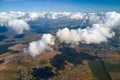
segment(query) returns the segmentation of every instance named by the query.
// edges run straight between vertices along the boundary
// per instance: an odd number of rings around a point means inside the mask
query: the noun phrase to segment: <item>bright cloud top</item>
[[[50,51],[53,50],[51,46],[54,45],[54,37],[50,34],[44,34],[40,40],[31,42],[30,44],[29,42],[29,47],[28,48],[24,50],[24,52],[29,54],[33,56],[33,57],[37,55],[46,51]]]
[[[28,22],[32,21],[33,22],[37,21],[37,19],[39,23],[39,20],[43,19],[44,20],[53,21],[55,24],[55,22],[57,23],[58,22],[62,24],[61,20],[62,21],[64,22],[67,21],[67,23],[71,23],[71,21],[72,19],[72,22],[76,22],[76,21],[78,22],[80,26],[93,26],[93,24],[100,24],[100,27],[105,25],[105,27],[110,25],[113,26],[119,24],[116,22],[120,20],[119,17],[120,19],[120,13],[114,12],[98,13],[88,13],[72,12],[25,12],[15,11],[17,12],[12,11],[10,12],[0,12],[0,26],[4,26],[10,28],[19,34],[22,33],[24,32],[22,31],[29,30],[30,28]],[[112,24],[111,22],[112,20]]]
[[[8,23],[8,28],[10,28],[16,32],[16,33],[21,34],[22,34],[24,30],[29,30],[30,28],[28,24],[23,20],[17,19],[12,19],[14,20],[10,20]]]
[[[61,41],[62,42],[73,44],[79,44],[79,42],[85,43],[87,44],[94,43],[98,44],[102,42],[107,42],[108,37],[109,38],[111,38],[115,35],[115,31],[114,33],[113,28],[120,26],[120,14],[119,14],[115,12],[109,12],[105,14],[101,13],[101,14],[102,15],[98,16],[95,14],[89,14],[92,16],[87,16],[85,20],[87,20],[84,22],[88,22],[86,21],[90,22],[87,24],[91,25],[89,26],[84,29],[79,28],[77,29],[71,29],[71,30],[67,28],[65,28],[58,30],[58,32],[56,34],[57,36]]]
[[[13,12],[0,12],[0,26],[4,26],[13,30],[18,34],[20,34],[30,29],[30,25],[27,23],[32,22],[38,21],[36,22],[47,20],[47,22],[62,23],[67,21],[68,24],[72,22],[79,24],[79,26],[85,26],[84,28],[72,29],[67,28],[59,29],[54,36],[56,37],[62,42],[69,44],[77,45],[80,43],[90,44],[93,43],[98,44],[102,42],[107,42],[108,39],[113,37],[115,35],[115,31],[112,29],[119,28],[120,24],[120,13],[115,12],[97,13],[90,13],[70,12],[34,12],[19,12],[21,11],[16,12],[12,11]],[[28,49],[25,49],[25,53],[29,53],[30,55],[34,56],[41,53],[45,52],[47,50],[52,50],[52,47],[50,46],[54,45],[54,40],[55,38],[50,34],[44,34],[40,40],[31,42],[29,45]]]
[[[89,44],[93,43],[98,44],[102,42],[107,42],[108,39],[113,37],[115,34],[114,30],[113,29],[117,27],[117,28],[120,27],[120,13],[115,12],[99,13],[100,14],[94,13],[79,13],[61,12],[55,12],[47,13],[31,12],[33,13],[29,12],[28,13],[24,13],[25,15],[23,16],[28,15],[25,17],[22,16],[22,17],[18,19],[21,19],[27,22],[31,21],[35,21],[41,19],[52,20],[58,22],[60,21],[58,20],[67,20],[68,22],[72,20],[76,20],[80,22],[79,25],[86,26],[85,28],[71,29],[67,28],[59,29],[54,36],[56,37],[62,42],[69,44],[78,45],[80,43]],[[54,45],[54,42],[55,38],[50,34],[44,34],[40,40],[29,43],[29,45],[28,49],[25,49],[25,53],[29,53],[30,55],[35,56],[46,51],[47,50],[52,50],[51,45]]]

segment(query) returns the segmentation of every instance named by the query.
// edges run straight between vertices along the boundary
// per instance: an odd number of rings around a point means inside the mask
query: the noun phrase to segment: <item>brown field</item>
[[[9,49],[15,51],[20,51],[29,46],[26,44],[17,44],[8,48]]]
[[[120,80],[120,73],[118,72],[110,72],[110,77],[111,75],[112,80]]]
[[[14,54],[8,53],[6,53],[2,55],[0,55],[0,60],[4,60],[4,62],[0,64],[0,80],[17,80],[17,77],[21,78],[19,76],[19,74],[20,76],[19,71],[22,71],[24,74],[22,78],[22,80],[29,80],[31,79],[31,75],[30,73],[32,69],[33,68],[39,66],[39,67],[50,66],[49,62],[48,64],[49,59],[53,58],[56,54],[60,54],[60,52],[55,52],[56,51],[52,52],[49,52],[43,53],[39,55],[38,56],[33,58],[32,56],[21,53]]]
[[[116,60],[120,60],[120,54],[116,53],[110,53],[109,52],[108,57],[118,59]]]
[[[118,63],[119,65],[120,61],[120,54],[116,53],[107,53],[107,55],[106,62],[113,63]]]

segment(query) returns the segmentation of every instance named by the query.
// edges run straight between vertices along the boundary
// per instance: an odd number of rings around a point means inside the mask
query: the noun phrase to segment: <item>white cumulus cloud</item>
[[[86,25],[87,24],[86,21],[88,21],[88,25],[89,23],[91,27],[89,27],[89,26],[83,29],[79,28],[77,29],[71,29],[71,30],[67,28],[65,28],[58,30],[58,33],[57,31],[56,35],[61,41],[62,42],[73,44],[79,44],[79,42],[85,43],[87,44],[94,43],[98,44],[102,42],[107,42],[108,37],[109,38],[111,38],[115,35],[115,31],[114,33],[113,28],[120,26],[120,14],[115,12],[110,12],[106,13],[102,14],[104,13],[102,13],[98,15],[96,14],[88,14],[86,19],[85,17],[86,22],[85,20]]]
[[[18,35],[19,34],[23,33],[23,31],[28,30],[30,29],[29,25],[23,20],[19,19],[21,20],[17,19],[12,19],[14,20],[10,20],[8,23],[8,27],[15,31]]]
[[[54,41],[54,37],[50,34],[44,34],[40,40],[31,42],[30,44],[29,42],[29,47],[28,48],[24,50],[24,52],[29,54],[33,56],[33,57],[46,51],[50,51],[53,50],[51,46],[55,44]]]
[[[80,25],[86,26],[84,28],[72,29],[67,28],[59,29],[56,33],[56,37],[62,42],[69,44],[78,45],[80,43],[89,44],[93,43],[98,44],[102,42],[107,42],[108,39],[113,37],[115,35],[115,31],[112,29],[120,27],[120,13],[115,12],[99,13],[78,13],[62,12],[52,12],[50,13],[39,13],[39,16],[41,17],[36,16],[37,19],[44,18],[50,20],[60,21],[58,20],[60,19],[64,21],[65,20],[76,20],[80,21]],[[44,34],[40,40],[31,42],[29,45],[28,49],[25,49],[25,52],[31,54],[29,55],[35,56],[41,53],[46,51],[47,50],[52,50],[51,45],[53,45],[55,44],[54,41],[55,38],[50,34]]]
[[[47,20],[46,21],[46,22],[49,21],[48,23],[52,23],[50,24],[54,23],[53,26],[56,22],[57,25],[57,23],[61,24],[65,22],[65,23],[83,26],[90,26],[90,27],[94,25],[92,24],[101,24],[99,25],[104,24],[106,26],[110,26],[108,25],[114,26],[118,26],[119,24],[120,13],[114,12],[116,11],[110,12],[102,13],[104,12],[96,13],[89,13],[73,12],[27,12],[15,11],[12,11],[8,12],[0,12],[0,26],[10,27],[8,26],[8,22],[10,22],[10,21],[15,19],[22,20],[28,24],[28,22],[33,21],[31,22],[38,21],[36,22],[45,23],[41,21]],[[13,29],[16,30],[18,29]],[[26,28],[25,30],[27,30]]]

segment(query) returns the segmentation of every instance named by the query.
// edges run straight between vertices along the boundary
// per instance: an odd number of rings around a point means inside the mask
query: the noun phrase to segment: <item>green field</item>
[[[9,47],[15,45],[14,43],[10,43],[12,44],[8,44],[0,45],[0,54],[2,54],[10,51],[12,51],[8,49]]]
[[[96,78],[99,80],[109,80],[108,76],[102,64],[99,60],[95,60],[93,61],[89,60],[89,66],[91,69],[93,73],[93,74],[95,77]]]
[[[120,64],[115,64],[107,63],[106,65],[106,69],[107,68],[109,72],[120,72]]]

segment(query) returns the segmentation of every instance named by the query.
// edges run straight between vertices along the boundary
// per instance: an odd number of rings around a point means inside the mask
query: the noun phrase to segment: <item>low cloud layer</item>
[[[54,41],[54,37],[50,34],[44,34],[40,40],[31,42],[30,44],[29,42],[29,47],[26,49],[24,49],[24,53],[26,53],[32,55],[33,57],[46,51],[52,51],[53,50],[51,46],[55,44]]]
[[[116,19],[119,19],[120,13],[115,12],[97,13],[88,13],[72,12],[24,12],[18,11],[14,12],[16,11],[12,11],[10,12],[0,12],[0,26],[3,26],[11,28],[13,30],[18,33],[18,34],[23,33],[24,30],[30,30],[28,29],[28,25],[31,26],[28,23],[32,21],[32,22],[36,22],[36,20],[39,24],[40,26],[40,23],[45,23],[42,21],[46,20],[45,21],[52,24],[58,24],[58,23],[62,25],[65,22],[71,25],[74,24],[74,25],[85,26],[90,26],[90,27],[94,25],[92,24],[100,24],[100,26],[104,25],[105,23],[105,27],[107,24],[107,26],[112,25],[110,26],[116,25],[119,23],[115,24],[115,22],[119,21]],[[11,21],[14,21],[17,20],[17,25],[13,22],[12,22],[10,26],[9,24]],[[21,20],[26,26],[22,27],[23,25],[23,23],[20,27]],[[109,22],[113,21],[112,22],[112,23]],[[13,25],[14,27],[14,28],[12,27]],[[20,32],[17,31],[21,30],[20,31]]]
[[[89,28],[91,27],[87,27],[86,29],[79,29],[81,28],[77,29],[71,29],[71,30],[67,28],[61,29],[57,32],[57,37],[61,40],[59,41],[64,42],[68,44],[78,45],[81,41],[81,43],[89,44],[94,43],[98,44],[102,42],[107,42],[108,37],[109,38],[112,38],[115,34],[115,32],[111,31],[111,29],[110,28],[100,27],[100,25],[98,24],[94,24],[93,27]]]
[[[22,12],[18,11],[16,12],[12,11],[10,12],[0,12],[0,26],[4,26],[13,30],[18,34],[20,34],[24,32],[25,31],[30,29],[30,24],[27,23],[32,22],[37,22],[40,24],[44,23],[44,19],[47,23],[54,24],[52,25],[60,23],[61,24],[63,24],[65,21],[66,23],[67,24],[73,24],[78,26],[79,25],[80,27],[76,29],[69,29],[69,25],[67,28],[59,29],[56,33],[56,35],[53,35],[56,37],[62,42],[69,44],[77,45],[80,43],[89,44],[93,43],[98,44],[102,42],[107,42],[108,39],[113,37],[115,34],[115,33],[114,29],[117,28],[117,30],[120,26],[120,13],[114,12],[98,13],[89,13],[71,12],[34,12]],[[50,34],[44,34],[40,40],[31,42],[29,45],[28,49],[25,49],[25,53],[29,53],[30,55],[34,56],[41,53],[45,52],[47,50],[52,50],[51,45],[54,45],[54,39],[52,35]],[[63,26],[65,26],[64,24]],[[59,28],[59,26],[57,27]]]
[[[80,21],[80,24],[78,25],[85,26],[84,28],[70,29],[66,27],[67,28],[59,29],[56,33],[56,35],[53,35],[56,37],[62,42],[73,45],[79,45],[79,43],[89,44],[93,43],[98,44],[102,42],[107,42],[108,39],[113,37],[115,34],[115,33],[114,29],[117,28],[117,30],[120,26],[120,13],[115,12],[99,13],[100,14],[92,13],[83,13],[85,14],[79,13],[70,13],[66,12],[62,13],[57,13],[53,12],[55,13],[32,13],[31,16],[32,17],[31,19],[27,18],[24,18],[24,19],[26,22],[30,20],[36,20],[42,18],[46,18],[50,20],[54,20],[59,21],[59,19],[64,20],[68,19],[69,20],[76,20]],[[51,45],[54,45],[54,39],[52,35],[50,34],[44,34],[42,38],[40,40],[31,42],[29,45],[28,49],[25,50],[25,52],[31,54],[29,55],[36,56],[38,54],[45,52],[47,50],[52,50]]]
[[[79,44],[79,42],[87,44],[95,43],[98,44],[102,42],[107,42],[108,37],[109,38],[111,38],[115,35],[115,31],[114,33],[113,28],[120,26],[120,14],[119,14],[115,12],[109,12],[105,14],[101,14],[98,18],[97,16],[95,17],[90,16],[87,18],[89,21],[91,25],[83,29],[80,28],[76,29],[71,29],[71,30],[67,28],[65,28],[58,30],[57,34],[56,32],[58,38],[59,38],[61,42],[63,42],[73,44],[77,44],[75,45]],[[94,15],[96,14],[91,14]]]
[[[15,20],[10,20],[8,23],[8,28],[12,29],[13,30],[18,34],[22,34],[24,32],[22,31],[29,30],[30,29],[29,25],[23,20],[17,19],[13,19]]]

